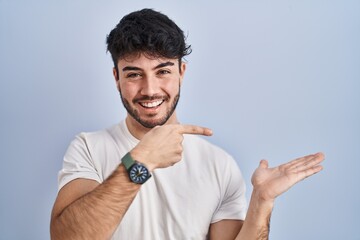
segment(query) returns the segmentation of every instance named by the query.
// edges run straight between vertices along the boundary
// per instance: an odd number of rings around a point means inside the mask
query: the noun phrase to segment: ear
[[[181,87],[182,83],[185,73],[186,69],[186,63],[182,62],[181,61],[180,72],[180,85]]]
[[[118,73],[115,67],[113,69],[113,74],[115,81],[118,91],[120,91],[120,85]]]

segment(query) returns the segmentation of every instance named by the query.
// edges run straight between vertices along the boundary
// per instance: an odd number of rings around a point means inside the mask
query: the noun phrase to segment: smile
[[[165,101],[162,99],[160,100],[159,100],[152,102],[139,102],[140,105],[145,108],[154,108],[159,106]]]

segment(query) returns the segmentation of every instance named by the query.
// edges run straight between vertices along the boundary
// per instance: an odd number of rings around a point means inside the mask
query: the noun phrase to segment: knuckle
[[[175,150],[175,152],[179,154],[180,153],[181,154],[183,150],[183,148],[180,144]]]

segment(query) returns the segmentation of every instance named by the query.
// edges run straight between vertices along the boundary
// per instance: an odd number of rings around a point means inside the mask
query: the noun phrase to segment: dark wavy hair
[[[118,72],[117,65],[118,61],[132,55],[143,53],[151,57],[162,57],[166,58],[179,59],[179,67],[183,57],[191,53],[191,46],[186,44],[186,39],[182,30],[167,16],[151,9],[144,9],[130,13],[123,17],[114,29],[110,33],[107,37],[107,49],[111,54],[115,68]]]

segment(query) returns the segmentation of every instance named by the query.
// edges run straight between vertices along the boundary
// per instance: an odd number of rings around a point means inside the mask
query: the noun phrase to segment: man
[[[191,52],[190,46],[186,45],[182,30],[166,16],[150,9],[144,9],[125,16],[107,38],[107,45],[114,62],[113,74],[124,106],[128,113],[126,119],[119,124],[103,131],[79,134],[71,144],[64,158],[64,165],[59,174],[59,192],[53,210],[51,220],[51,239],[229,239],[268,239],[269,222],[275,198],[301,180],[322,170],[320,163],[325,157],[320,153],[303,157],[275,168],[268,168],[268,161],[262,160],[252,177],[253,191],[246,215],[245,187],[241,174],[233,158],[221,149],[194,135],[211,136],[211,129],[189,125],[183,125],[178,122],[175,109],[180,96],[180,90],[186,68],[183,58]]]

